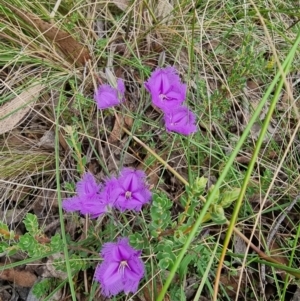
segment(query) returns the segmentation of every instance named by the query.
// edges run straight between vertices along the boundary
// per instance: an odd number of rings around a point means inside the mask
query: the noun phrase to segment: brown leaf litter
[[[6,132],[10,131],[16,127],[19,123],[28,113],[32,108],[29,103],[34,103],[34,100],[37,99],[42,89],[46,88],[44,85],[35,83],[27,89],[22,92],[13,99],[0,107],[0,134],[6,133]]]
[[[12,282],[16,285],[24,287],[32,287],[37,279],[37,276],[32,273],[28,271],[20,270],[14,269],[16,268],[12,268],[10,269],[6,269],[0,272],[0,279]],[[0,266],[3,266],[3,264],[0,264]]]
[[[23,9],[14,6],[6,2],[5,4],[11,11],[17,15],[22,19],[33,27],[39,29],[43,35],[49,39],[59,47],[66,57],[69,62],[74,63],[80,66],[84,66],[86,62],[91,58],[88,48],[84,46],[77,41],[67,32],[63,30],[58,28],[54,25],[47,22],[41,19],[36,15],[32,13],[24,11]]]

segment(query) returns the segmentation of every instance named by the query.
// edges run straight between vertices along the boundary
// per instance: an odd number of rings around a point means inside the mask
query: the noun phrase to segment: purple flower
[[[116,195],[115,190],[118,185],[118,182],[116,178],[111,178],[106,181],[103,189],[99,194],[97,199],[93,199],[85,201],[82,205],[81,209],[81,213],[84,214],[91,214],[91,218],[96,218],[102,214],[108,212],[114,205],[114,203],[116,199]]]
[[[153,104],[164,111],[166,111],[173,108],[178,106],[185,100],[186,96],[186,85],[181,82],[180,78],[177,73],[176,69],[173,67],[167,67],[165,68],[158,68],[153,72],[152,72],[151,76],[145,84],[145,88],[151,93]]]
[[[195,124],[196,122],[196,118],[195,114],[188,109],[188,108],[181,106],[168,111],[169,112],[165,112],[164,118],[167,131],[171,131],[179,133],[184,135],[188,135],[197,131],[197,128]]]
[[[73,197],[63,200],[62,207],[67,211],[80,211],[82,206],[82,202],[83,202],[88,199],[92,199],[96,196],[99,191],[100,187],[97,184],[94,177],[91,173],[85,173],[83,177],[76,185],[76,189],[77,195]]]
[[[97,184],[95,179],[93,175],[89,173],[84,174],[83,178],[76,185],[76,189],[77,195],[73,197],[63,200],[62,206],[64,210],[68,212],[79,211],[83,214],[91,214],[95,218],[107,211],[108,206],[107,199],[105,199],[99,194],[101,186]]]
[[[119,104],[125,100],[124,93],[125,95],[125,86],[123,81],[120,77],[118,80],[117,78],[117,87],[115,88],[107,84],[100,85],[97,90],[94,97],[97,104],[98,109],[105,109]]]
[[[118,180],[118,184],[115,190],[116,196],[115,205],[120,211],[131,210],[140,211],[143,205],[151,201],[151,193],[147,187],[145,181],[146,175],[143,171],[139,170],[132,170],[128,168],[124,168],[121,172],[121,174]]]
[[[142,261],[139,257],[141,252],[134,249],[128,244],[128,238],[121,238],[115,243],[104,243],[101,254],[104,260],[101,264],[97,266],[94,278],[102,285],[102,294],[108,297],[119,293],[123,291],[127,294],[130,292],[134,293],[137,291],[139,283],[144,274],[144,265]]]

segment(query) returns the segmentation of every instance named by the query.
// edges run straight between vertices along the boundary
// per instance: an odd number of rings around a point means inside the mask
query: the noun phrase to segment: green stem
[[[59,124],[60,108],[62,100],[62,94],[60,94],[55,123],[55,149],[56,169],[56,173],[57,193],[59,209],[59,216],[61,231],[62,238],[64,246],[64,253],[69,283],[71,292],[72,300],[76,301],[76,296],[73,282],[72,277],[72,273],[70,264],[69,259],[69,255],[68,251],[69,251],[66,238],[64,221],[61,201],[62,201],[61,197],[60,176],[60,167],[59,144]]]

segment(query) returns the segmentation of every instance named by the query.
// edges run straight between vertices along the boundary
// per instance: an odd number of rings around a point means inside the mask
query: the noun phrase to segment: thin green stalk
[[[62,93],[60,93],[59,102],[56,108],[57,108],[57,112],[55,118],[55,149],[56,171],[56,175],[57,191],[59,210],[59,216],[61,231],[62,238],[64,246],[64,253],[66,265],[69,284],[72,298],[73,301],[76,301],[76,296],[73,282],[72,277],[72,273],[70,264],[69,259],[67,240],[66,238],[64,221],[61,201],[61,197],[60,176],[60,167],[59,144],[59,126],[60,108],[62,100]]]
[[[88,135],[86,135],[87,139],[89,140],[89,144],[91,147],[100,165],[103,169],[107,176],[108,174],[109,176],[109,172],[107,168],[107,167],[103,161],[103,160],[99,155],[90,136]],[[79,104],[79,108],[81,120],[84,132],[85,133],[87,134],[88,133],[86,125],[84,121],[84,117],[82,111],[80,102],[78,102]]]
[[[226,235],[221,256],[219,263],[218,269],[216,275],[216,280],[213,300],[217,300],[217,297],[219,282],[221,271],[229,242],[231,237],[234,230],[235,225],[247,188],[253,169],[258,157],[263,141],[268,129],[268,126],[272,117],[273,112],[279,99],[286,75],[289,72],[296,49],[300,41],[300,32],[292,48],[286,58],[285,63],[283,67],[283,75],[280,72],[281,78],[275,92],[274,96],[272,100],[266,117],[264,122],[251,159],[243,182],[239,196],[235,204],[235,206]]]
[[[40,260],[44,258],[48,258],[58,252],[56,251],[51,251],[53,252],[44,253],[40,256],[37,256],[29,258],[24,259],[20,261],[15,262],[8,264],[6,264],[2,266],[0,266],[0,272],[4,270],[17,267],[22,265],[26,265],[36,261]]]
[[[300,273],[298,269],[293,268],[276,263],[259,259],[255,259],[255,262],[259,263],[276,268],[276,269],[285,271],[299,279],[300,279]]]
[[[42,301],[46,301],[53,300],[52,297],[65,285],[68,280],[69,279],[66,279],[62,281],[56,288],[51,291],[51,293]]]
[[[205,271],[203,270],[201,266],[199,266],[200,271],[201,273],[201,277],[202,277],[201,281],[194,298],[193,301],[201,300],[200,299],[200,297],[205,284],[206,286],[207,284],[208,289],[212,295],[213,291],[213,289],[212,285],[209,280],[209,276],[210,268],[212,265],[214,261],[218,246],[218,242],[217,242],[211,255],[211,257],[205,270]]]
[[[195,236],[200,225],[202,220],[210,206],[216,194],[224,180],[245,140],[246,140],[251,129],[253,125],[259,116],[261,111],[268,99],[271,93],[274,89],[276,84],[281,76],[281,74],[277,73],[270,85],[265,94],[254,113],[231,155],[230,156],[227,163],[224,168],[224,169],[215,185],[215,186],[207,200],[195,223],[191,232],[179,254],[159,295],[156,301],[162,301],[173,278],[180,264],[180,263],[188,249]],[[285,69],[295,52],[300,40],[300,32],[289,54],[281,66]]]

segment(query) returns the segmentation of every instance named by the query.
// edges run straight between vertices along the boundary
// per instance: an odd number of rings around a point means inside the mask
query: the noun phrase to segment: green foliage
[[[158,261],[158,266],[162,269],[164,270],[169,269],[172,267],[176,259],[176,257],[174,253],[173,252],[173,247],[174,243],[171,240],[165,239],[161,241],[158,244],[155,249],[157,253],[156,257]]]
[[[95,54],[97,55],[101,55],[102,60],[107,58],[107,52],[105,50],[106,46],[107,47],[109,40],[110,39],[101,38],[96,41],[95,48]]]
[[[51,237],[50,245],[50,249],[53,251],[55,251],[59,252],[63,250],[63,242],[60,235],[58,233],[56,234],[55,235]]]
[[[0,254],[3,253],[5,253],[8,248],[9,248],[9,244],[8,243],[3,241],[4,242],[0,242]]]
[[[63,245],[62,240],[59,234],[54,235],[50,240],[50,242],[45,242],[45,238],[43,232],[39,227],[37,217],[36,215],[29,213],[28,212],[24,218],[23,222],[28,232],[20,236],[18,240],[9,240],[9,242],[1,241],[0,244],[0,253],[6,253],[6,255],[10,256],[14,254],[19,250],[21,250],[26,253],[27,253],[29,257],[40,257],[49,253],[50,252],[61,252],[63,249]],[[1,223],[0,227],[4,230],[9,233],[11,237],[14,237],[14,231],[8,231],[8,226],[2,223]],[[8,237],[4,235],[3,238]]]
[[[20,237],[18,245],[20,249],[27,253],[30,257],[40,256],[49,252],[50,251],[50,247],[46,245],[42,244],[39,243],[31,234],[27,233],[26,233]]]
[[[224,210],[222,206],[220,205],[213,204],[210,208],[210,212],[212,221],[217,224],[222,224],[226,223],[227,219],[226,219]]]
[[[38,222],[37,217],[36,215],[29,213],[27,213],[23,221],[24,225],[25,225],[26,229],[32,236],[40,234]]]
[[[182,281],[184,277],[187,273],[188,267],[196,258],[195,254],[193,254],[193,255],[188,253],[188,255],[187,253],[181,262],[178,271],[181,281]]]
[[[80,256],[74,253],[69,256],[69,261],[71,269],[74,274],[87,269],[90,265],[89,263]],[[54,260],[54,265],[56,269],[65,272],[67,272],[67,270],[66,266],[64,262],[61,258]]]
[[[216,190],[218,191],[216,192],[214,197],[212,201],[212,204],[218,204],[219,199],[220,195],[220,190]],[[210,189],[209,187],[207,198],[209,198],[211,194],[212,190],[213,192],[214,186],[215,185],[211,185]]]
[[[147,244],[147,242],[146,237],[137,232],[136,233],[129,235],[129,239],[130,245],[136,249],[141,250],[145,248]]]
[[[170,300],[173,301],[186,301],[186,297],[184,292],[183,289],[182,285],[175,285],[177,286],[172,286],[170,289]]]
[[[171,217],[170,210],[168,210],[172,207],[172,203],[165,194],[161,193],[154,193],[153,196],[153,200],[152,205],[150,211],[151,219],[150,230],[153,237],[157,237],[157,236],[160,232],[164,230],[170,225],[171,225]]]
[[[55,279],[50,278],[46,278],[36,283],[35,282],[32,293],[38,298],[41,298],[46,296],[53,290],[51,289],[57,285],[56,283],[58,281]]]
[[[71,192],[75,192],[75,190],[76,186],[74,182],[70,183],[69,182],[65,182],[64,185],[64,186],[66,190]]]
[[[234,189],[222,192],[220,200],[220,202],[219,202],[222,207],[225,208],[229,207],[234,201],[236,201],[240,193],[240,188],[234,188]]]
[[[10,231],[7,225],[0,221],[0,237],[2,237],[7,240],[9,240],[13,239],[15,235],[14,231]]]
[[[83,174],[85,169],[84,168],[87,162],[87,160],[86,156],[82,156],[82,144],[79,139],[78,133],[74,127],[68,126],[66,128],[68,136],[67,136],[66,140],[71,149],[73,149],[74,150],[72,154],[72,155],[75,160],[77,164],[77,170],[79,174]]]

